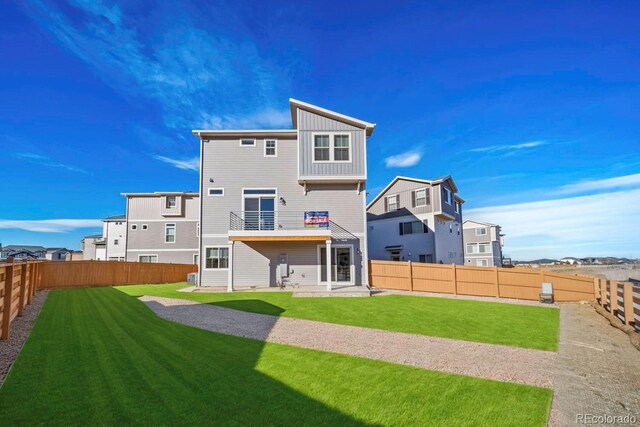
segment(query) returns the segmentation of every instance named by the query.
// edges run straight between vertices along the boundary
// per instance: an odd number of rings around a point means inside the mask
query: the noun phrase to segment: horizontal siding
[[[175,251],[171,252],[163,251],[134,251],[127,251],[127,256],[126,261],[138,261],[138,255],[158,255],[158,263],[190,264],[194,264],[194,255],[198,254],[198,250],[190,251]],[[186,276],[184,280],[186,281]]]
[[[300,176],[365,176],[366,172],[366,141],[365,130],[303,110],[299,110],[299,120],[298,124],[300,143],[300,149],[299,153],[300,159]],[[342,132],[350,134],[351,146],[351,162],[347,163],[313,163],[313,134],[319,132]]]
[[[172,221],[169,219],[163,222],[132,221],[128,224],[129,228],[127,246],[127,251],[142,249],[161,249],[165,250],[178,249],[192,249],[198,247],[197,226],[197,221]],[[168,223],[176,224],[176,239],[175,243],[165,243],[165,224]],[[141,224],[148,224],[148,230],[142,230]],[[130,230],[132,224],[137,224],[137,230]]]
[[[198,220],[199,216],[199,204],[198,197],[192,197],[182,196],[182,201],[184,209],[181,216],[163,216],[162,214],[165,210],[163,204],[164,197],[159,196],[138,196],[129,198],[128,204],[127,221],[148,220],[161,220],[169,218],[180,218]]]
[[[400,200],[399,207],[404,209],[404,216],[408,213],[413,214],[420,214],[429,213],[434,211],[433,206],[435,194],[431,191],[431,186],[427,184],[404,180],[400,179],[392,187],[388,189],[384,196],[377,200],[368,210],[369,213],[376,215],[380,215],[385,213],[385,197],[396,194],[398,195]],[[419,207],[412,207],[412,191],[416,190],[426,188],[430,190],[430,205]]]

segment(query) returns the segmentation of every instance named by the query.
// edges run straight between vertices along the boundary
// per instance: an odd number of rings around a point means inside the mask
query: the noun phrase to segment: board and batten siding
[[[438,194],[432,191],[432,187],[428,184],[405,180],[400,179],[390,187],[386,193],[376,201],[373,205],[369,207],[368,212],[375,215],[380,215],[385,213],[385,197],[393,195],[398,195],[399,199],[399,209],[405,209],[414,214],[420,214],[433,212],[434,201],[438,198]],[[424,188],[428,190],[430,196],[429,205],[418,207],[412,207],[412,191],[418,190]]]
[[[365,130],[354,126],[331,119],[300,109],[298,123],[300,143],[299,158],[300,177],[349,176],[366,178],[366,141]],[[313,163],[314,145],[314,134],[323,132],[350,134],[351,154],[351,162],[329,162]],[[333,149],[332,138],[330,149]]]

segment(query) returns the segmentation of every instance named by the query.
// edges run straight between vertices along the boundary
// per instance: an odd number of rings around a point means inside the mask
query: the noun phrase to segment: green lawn
[[[297,348],[213,333],[160,319],[142,303],[113,288],[52,291],[25,346],[0,391],[0,425],[330,425],[495,425],[545,426],[551,400],[552,390],[427,371],[399,365]]]
[[[168,285],[143,285],[118,287],[121,291],[133,296],[148,295],[187,299],[246,311],[350,325],[472,341],[508,345],[545,350],[557,350],[559,325],[559,310],[551,308],[466,300],[391,295],[371,298],[293,298],[291,293],[281,292],[191,293],[176,292],[176,290],[187,286],[186,282]]]

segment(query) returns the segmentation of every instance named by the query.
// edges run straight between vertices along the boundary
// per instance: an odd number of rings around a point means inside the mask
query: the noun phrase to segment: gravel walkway
[[[29,305],[25,306],[22,317],[17,317],[10,323],[10,335],[8,340],[4,341],[0,341],[0,386],[1,386],[12,365],[26,341],[33,326],[44,303],[48,294],[47,290],[38,291]]]
[[[188,325],[216,332],[306,348],[344,354],[402,364],[432,370],[466,375],[488,379],[547,387],[552,387],[553,366],[557,355],[553,352],[417,335],[297,319],[245,312],[186,300],[144,296],[139,299],[144,302],[160,317]]]
[[[640,424],[640,352],[631,345],[628,336],[623,332],[613,327],[588,304],[567,303],[560,305],[560,335],[559,350],[554,381],[555,390],[549,425],[560,426],[581,424],[578,419],[578,414],[590,414],[596,416],[619,416],[632,415],[636,417],[636,423]],[[606,425],[624,425],[613,422]]]

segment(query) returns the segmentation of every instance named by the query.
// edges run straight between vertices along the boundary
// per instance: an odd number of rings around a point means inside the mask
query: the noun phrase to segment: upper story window
[[[456,213],[460,213],[461,209],[461,203],[459,201],[455,201],[454,207],[455,205],[455,211]]]
[[[208,191],[208,195],[211,196],[223,196],[224,194],[224,189],[222,188],[209,188]]]
[[[476,228],[475,231],[475,235],[478,236],[482,236],[487,235],[487,229],[485,228]]]
[[[137,230],[137,226],[136,224],[132,224],[131,226],[131,230]]]
[[[398,210],[399,206],[399,196],[397,195],[391,195],[393,196],[389,196],[385,197],[385,210],[386,212],[390,212]]]
[[[119,240],[118,239],[114,239],[114,245],[118,245],[119,244]]]
[[[314,161],[330,161],[329,135],[314,135]]]
[[[315,162],[351,162],[351,147],[350,134],[332,134],[315,134],[313,138],[314,147],[313,160]]]
[[[413,206],[416,207],[420,207],[428,205],[430,202],[429,198],[429,194],[426,188],[422,189],[416,190],[414,190],[412,194],[413,200]]]
[[[166,208],[168,209],[175,208],[177,205],[177,197],[175,196],[167,196],[166,199]]]
[[[142,224],[142,230],[148,230],[148,225],[146,224]]]
[[[423,221],[415,221],[403,222],[399,224],[399,235],[413,234],[424,233],[428,233],[428,228],[427,221],[425,220]]]
[[[256,144],[256,140],[254,139],[240,139],[240,146],[255,146]]]
[[[343,135],[334,135],[334,161],[350,161],[350,146],[349,137],[348,133]]]
[[[264,145],[264,156],[267,157],[277,157],[277,141],[275,140],[265,140]]]
[[[443,198],[445,202],[446,203],[450,205],[452,204],[452,191],[445,187],[443,187]]]
[[[168,243],[175,243],[176,237],[176,224],[172,223],[173,224],[165,224],[165,242]]]

